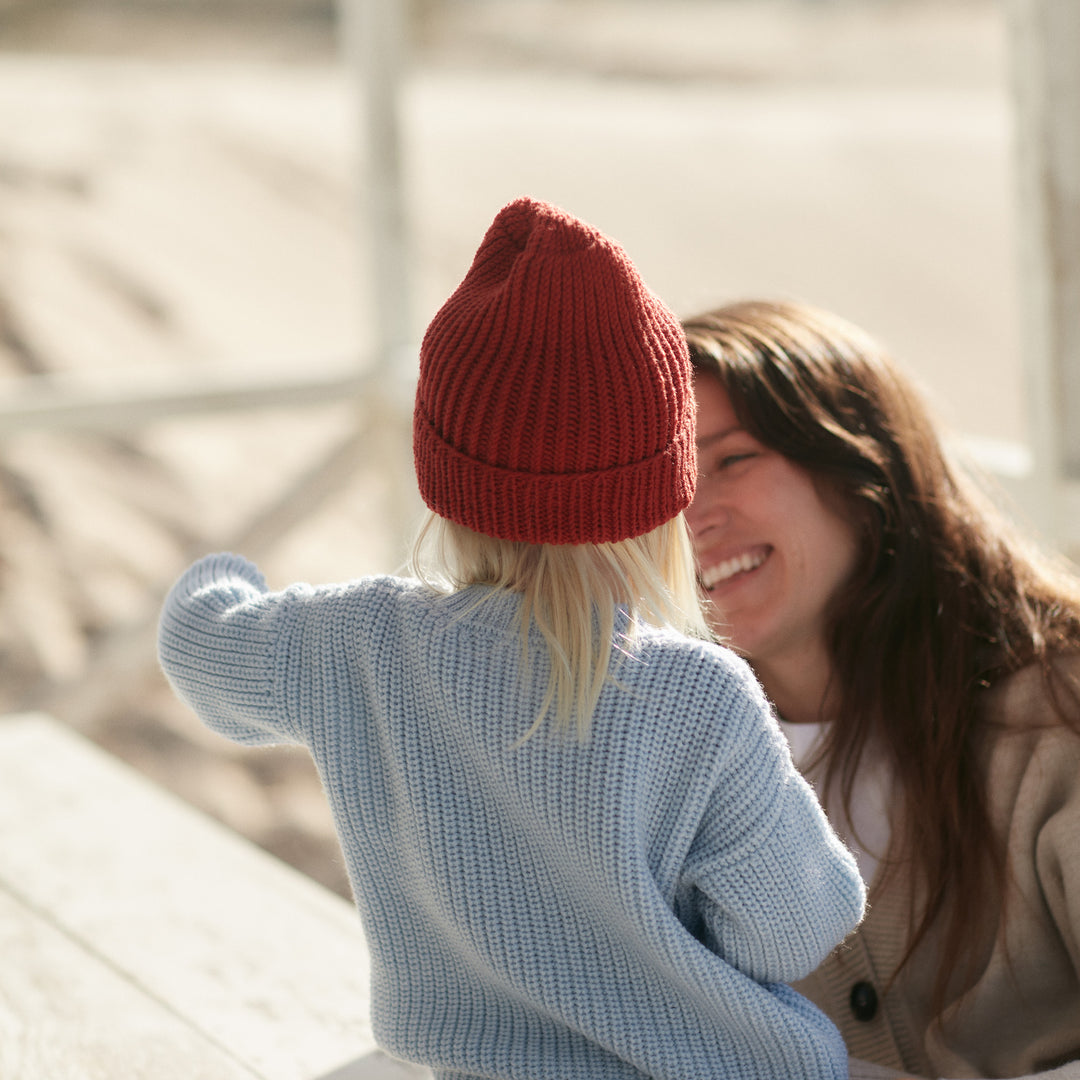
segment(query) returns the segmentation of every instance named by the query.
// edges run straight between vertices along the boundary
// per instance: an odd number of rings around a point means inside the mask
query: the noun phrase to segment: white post
[[[391,365],[411,340],[408,280],[409,276],[399,130],[399,87],[409,0],[338,0],[342,45],[354,84],[360,123],[358,153],[361,165],[357,185],[358,204],[357,223],[361,246],[368,254],[377,363],[385,369]]]
[[[1080,165],[1080,4],[1075,0],[1008,0],[1007,9],[1012,47],[1016,126],[1016,155],[1022,348],[1028,395],[1028,435],[1036,470],[1023,508],[1048,541],[1074,554],[1080,544]]]
[[[338,0],[342,42],[353,79],[360,125],[357,224],[360,248],[368,253],[376,377],[366,392],[362,414],[366,438],[364,449],[367,461],[376,460],[390,480],[384,506],[384,527],[403,545],[415,525],[420,505],[412,470],[411,437],[412,394],[417,362],[411,326],[409,251],[401,161],[400,118],[400,87],[411,0]],[[327,465],[332,473],[337,465],[333,454]],[[342,449],[344,456],[352,452],[347,443]]]

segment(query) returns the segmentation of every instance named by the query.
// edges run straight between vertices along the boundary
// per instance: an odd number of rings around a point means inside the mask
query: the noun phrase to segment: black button
[[[851,991],[849,1001],[852,1012],[855,1018],[860,1021],[869,1022],[876,1016],[878,1008],[878,998],[877,993],[873,985],[866,981],[861,981],[854,984]]]

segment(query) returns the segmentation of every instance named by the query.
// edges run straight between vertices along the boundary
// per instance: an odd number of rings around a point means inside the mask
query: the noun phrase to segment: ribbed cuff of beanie
[[[687,508],[693,496],[693,481],[686,468],[687,454],[693,455],[693,429],[682,429],[664,450],[648,459],[609,469],[572,474],[542,474],[501,468],[468,457],[442,439],[428,418],[418,410],[414,420],[414,452],[418,462],[424,462],[424,498],[430,509],[481,534],[530,543],[575,544],[616,542],[648,533]]]

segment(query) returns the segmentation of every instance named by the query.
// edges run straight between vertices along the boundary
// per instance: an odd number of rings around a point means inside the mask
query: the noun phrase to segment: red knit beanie
[[[694,404],[687,346],[679,321],[647,288],[620,245],[560,209],[523,197],[504,207],[488,230],[467,275],[433,319],[423,339],[414,416],[414,457],[420,492],[432,511],[485,535],[535,543],[568,544],[613,542],[644,534],[676,515],[691,502],[696,478]]]

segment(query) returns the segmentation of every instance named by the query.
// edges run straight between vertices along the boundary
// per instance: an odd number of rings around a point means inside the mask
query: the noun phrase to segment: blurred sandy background
[[[745,294],[796,296],[839,310],[883,339],[922,376],[945,418],[969,435],[1017,441],[1025,437],[1013,245],[1012,121],[1004,17],[996,0],[413,0],[401,109],[414,338],[462,275],[490,218],[509,198],[528,193],[560,204],[621,240],[654,290],[682,315]],[[180,370],[210,379],[223,370],[276,375],[319,365],[363,366],[372,348],[371,269],[366,257],[357,141],[359,92],[336,35],[335,9],[323,0],[85,2],[0,0],[0,393],[17,394],[22,376],[107,377],[120,386]],[[3,712],[43,706],[162,783],[337,890],[346,888],[324,800],[305,756],[288,751],[246,752],[205,733],[170,696],[152,662],[153,621],[166,587],[192,556],[245,538],[253,522],[363,419],[363,402],[181,418],[101,435],[35,431],[0,440],[0,645]],[[347,463],[337,486],[255,548],[271,582],[338,579],[397,567],[405,554],[393,497],[411,484],[406,444],[384,432]]]

